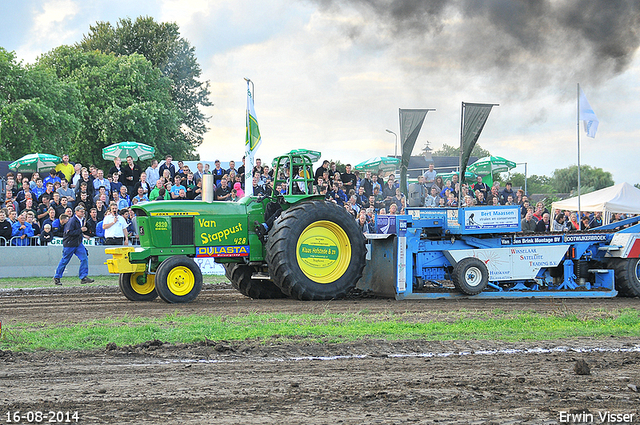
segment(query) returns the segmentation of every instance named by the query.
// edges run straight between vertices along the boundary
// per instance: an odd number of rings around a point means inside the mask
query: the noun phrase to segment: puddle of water
[[[605,348],[597,347],[585,348],[560,346],[562,347],[546,348],[539,347],[524,349],[515,349],[485,350],[433,353],[434,352],[420,353],[407,353],[387,354],[386,357],[391,358],[439,358],[469,356],[487,356],[504,354],[511,355],[536,354],[545,354],[571,352],[582,353],[613,353],[640,352],[640,346],[636,346],[628,348]],[[300,361],[329,361],[377,358],[369,355],[338,355],[336,356],[307,356],[283,358],[266,358],[252,359],[256,362],[277,362]],[[253,361],[249,358],[241,358],[237,359],[198,359],[200,360],[186,359],[160,360],[156,362],[127,364],[126,366],[135,367],[142,367],[166,364],[185,363],[183,364],[203,363],[207,364],[230,363]]]
[[[508,354],[512,355],[529,354],[538,354],[561,353],[570,351],[580,353],[605,352],[640,352],[640,346],[629,348],[599,348],[601,347],[589,348],[561,347],[547,348],[538,347],[527,349],[514,349],[492,350],[479,350],[471,352],[456,352],[434,353],[391,354],[387,356],[400,358],[407,357],[443,357],[456,356],[479,355],[487,355]]]

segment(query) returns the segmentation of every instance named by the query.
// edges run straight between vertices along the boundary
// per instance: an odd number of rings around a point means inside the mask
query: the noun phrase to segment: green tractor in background
[[[110,273],[118,273],[121,292],[131,301],[150,301],[158,296],[168,303],[183,303],[195,300],[202,287],[202,273],[193,258],[200,257],[211,257],[225,268],[226,275],[234,287],[245,296],[260,299],[292,297],[301,300],[328,300],[344,296],[354,287],[362,275],[365,264],[365,239],[352,216],[335,203],[325,201],[323,195],[313,195],[313,173],[311,159],[306,155],[292,152],[274,159],[274,189],[286,184],[288,194],[282,195],[275,189],[272,195],[244,197],[238,202],[212,202],[212,184],[205,181],[202,201],[173,201],[151,202],[133,206],[136,216],[140,247],[107,248],[105,253],[113,255],[107,262]]]

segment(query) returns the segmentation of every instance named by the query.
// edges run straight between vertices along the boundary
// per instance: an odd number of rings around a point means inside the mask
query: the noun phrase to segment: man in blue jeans
[[[61,285],[61,278],[67,265],[74,254],[80,259],[79,276],[81,284],[91,283],[95,281],[88,277],[88,262],[87,251],[82,242],[83,238],[83,233],[87,230],[84,217],[85,213],[85,207],[80,205],[75,207],[75,213],[71,219],[69,219],[64,228],[63,239],[63,254],[54,276],[53,283],[57,285]]]

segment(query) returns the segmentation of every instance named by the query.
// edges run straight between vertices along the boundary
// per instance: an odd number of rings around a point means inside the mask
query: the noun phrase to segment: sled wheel
[[[308,201],[294,206],[283,212],[275,222],[270,232],[266,247],[266,258],[270,275],[275,283],[284,293],[300,300],[327,300],[343,297],[354,287],[361,276],[365,263],[365,239],[352,216],[336,204],[323,201]]]
[[[135,273],[121,273],[119,276],[119,286],[120,290],[126,298],[132,301],[153,301],[158,295],[155,289],[155,276],[151,274],[146,275],[142,272],[137,272]]]
[[[458,262],[454,268],[452,275],[452,279],[456,289],[462,293],[468,295],[476,295],[482,292],[487,287],[489,274],[486,265],[480,260],[473,257],[469,257]]]
[[[265,279],[253,279],[251,275],[259,269],[255,267],[236,263],[229,263],[224,265],[226,277],[230,280],[232,286],[242,294],[253,299],[269,299],[286,298],[287,296],[275,285],[273,281]]]
[[[199,267],[191,258],[184,256],[173,256],[163,261],[157,269],[155,282],[156,286],[156,290],[160,298],[169,303],[185,303],[190,302],[195,299],[201,290],[203,281],[202,274]]]

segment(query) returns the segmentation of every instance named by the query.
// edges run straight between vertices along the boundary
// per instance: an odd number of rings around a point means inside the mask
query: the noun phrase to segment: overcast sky
[[[581,163],[610,170],[616,182],[640,183],[640,31],[640,11],[636,1],[464,0],[343,0],[226,0],[109,0],[5,0],[0,3],[0,45],[30,64],[39,55],[60,45],[77,43],[95,21],[108,21],[115,25],[119,18],[149,15],[160,21],[177,21],[182,35],[194,46],[205,80],[210,80],[213,106],[204,112],[210,117],[209,130],[199,151],[202,159],[240,160],[244,150],[246,77],[255,83],[255,108],[264,142],[256,155],[268,160],[295,147],[322,151],[324,157],[355,164],[370,157],[394,154],[395,137],[384,130],[399,131],[398,108],[436,108],[428,114],[413,154],[418,154],[427,141],[434,150],[444,144],[459,145],[461,102],[500,103],[491,113],[478,143],[485,149],[518,163],[528,163],[528,174],[546,174],[577,163],[576,86],[579,82],[601,123],[595,140],[581,132]],[[524,172],[524,165],[514,170]]]

